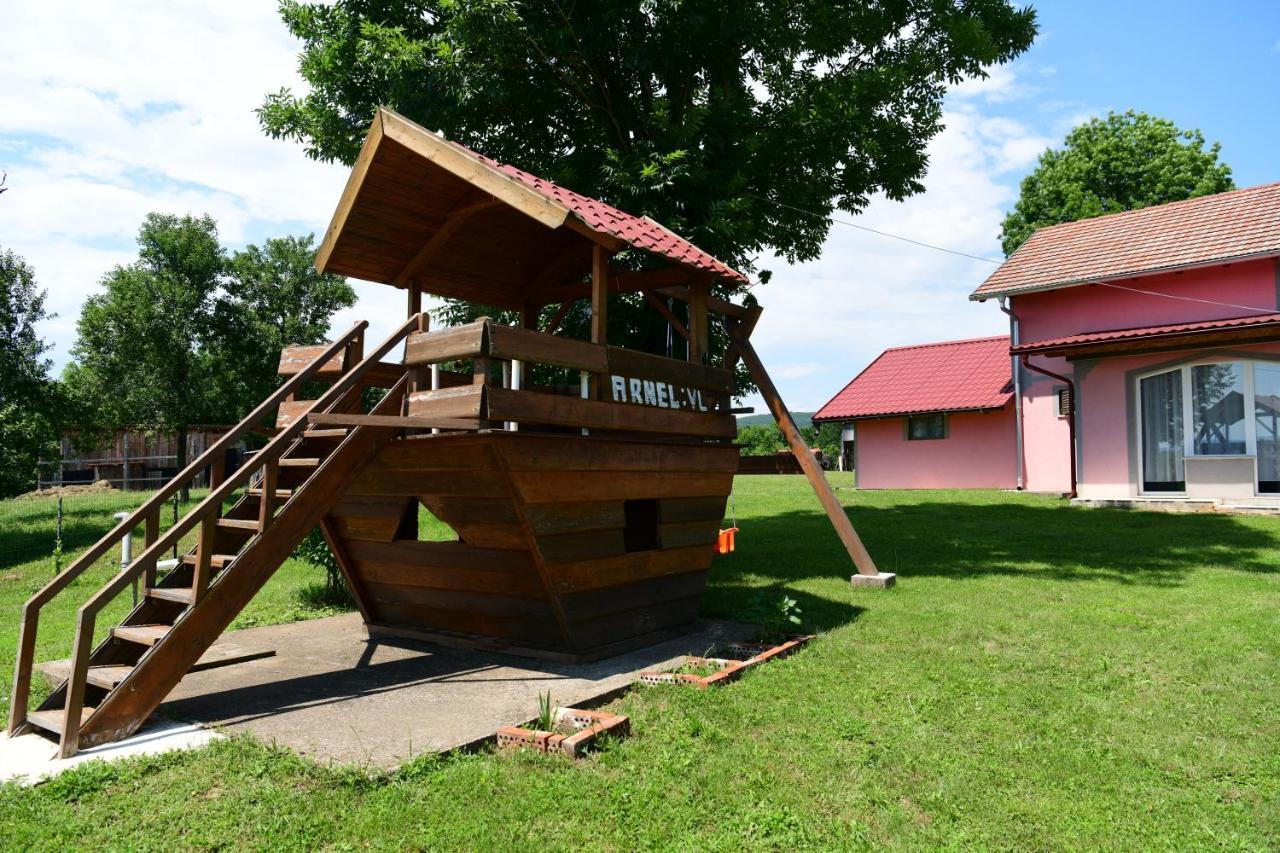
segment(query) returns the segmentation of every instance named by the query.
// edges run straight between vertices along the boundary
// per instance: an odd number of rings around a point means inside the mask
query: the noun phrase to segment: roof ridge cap
[[[1194,203],[1205,203],[1209,199],[1215,199],[1248,192],[1280,187],[1280,180],[1246,187],[1238,187],[1228,190],[1145,206],[1140,208],[1126,209],[1044,226],[1033,232],[1032,237],[1045,232],[1074,226],[1141,214],[1154,210],[1182,206]],[[1021,245],[1026,245],[1030,238]]]
[[[912,344],[895,346],[885,348],[884,352],[941,347],[977,343],[993,342],[999,340],[1009,340],[1008,334],[989,336]]]

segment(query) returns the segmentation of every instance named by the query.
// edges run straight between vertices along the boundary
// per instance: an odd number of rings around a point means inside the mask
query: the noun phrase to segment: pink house
[[[814,422],[839,422],[855,437],[854,465],[858,488],[1015,488],[1017,467],[1011,448],[1015,439],[1015,412],[1008,338],[1002,336],[895,348],[885,351],[814,415]]]
[[[1071,493],[1086,501],[1127,503],[1144,501],[1267,504],[1280,502],[1280,187],[1277,183],[1045,228],[1037,232],[970,296],[977,301],[997,300],[1010,319],[1009,354],[1013,355],[1013,430],[1008,440],[987,434],[1013,461],[1015,486],[1036,491]],[[883,465],[903,465],[901,457],[868,458],[875,448],[862,442],[866,428],[858,421],[859,463],[871,469],[869,486],[922,484],[913,465],[904,476],[885,476]],[[971,448],[956,445],[938,485],[962,487],[974,482]]]

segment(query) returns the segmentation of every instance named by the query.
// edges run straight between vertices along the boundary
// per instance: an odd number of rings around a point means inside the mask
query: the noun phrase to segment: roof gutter
[[[1078,496],[1077,479],[1076,425],[1075,421],[1076,391],[1073,380],[1044,368],[1030,364],[1029,355],[1024,354],[1020,357],[1022,365],[1034,372],[1063,382],[1067,385],[1069,397],[1068,425],[1069,433],[1070,471],[1070,492],[1069,497],[1073,499]]]
[[[1025,489],[1025,460],[1021,378],[1021,371],[1017,355],[1012,355],[1011,360],[1011,369],[1014,389],[1015,415],[1016,488],[1021,491]],[[1010,334],[1011,348],[1017,348],[1020,342],[1020,321],[1005,296],[1000,296],[998,300],[1001,311],[1010,318]]]

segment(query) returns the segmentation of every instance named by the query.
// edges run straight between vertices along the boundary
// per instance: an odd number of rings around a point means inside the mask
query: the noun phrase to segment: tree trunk
[[[182,471],[188,463],[187,440],[188,424],[182,423],[176,427],[176,463],[178,471]],[[190,494],[189,481],[183,481],[181,488],[180,499],[184,504],[189,500]]]

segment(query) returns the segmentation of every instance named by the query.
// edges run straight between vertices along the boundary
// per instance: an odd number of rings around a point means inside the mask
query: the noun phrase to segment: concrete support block
[[[851,584],[855,587],[878,588],[884,589],[894,586],[896,579],[896,573],[879,572],[873,575],[869,575],[855,574],[851,576]]]

